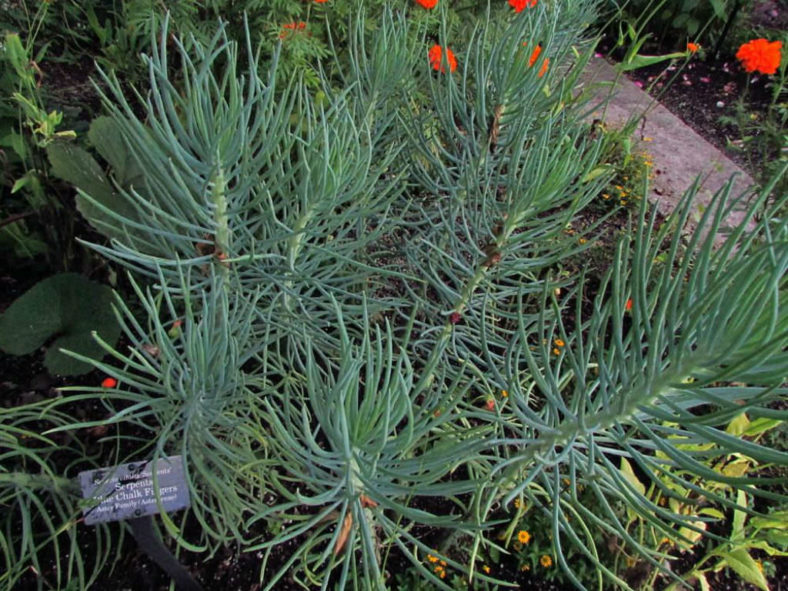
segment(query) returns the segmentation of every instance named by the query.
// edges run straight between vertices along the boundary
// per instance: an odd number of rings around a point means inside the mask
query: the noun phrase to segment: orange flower
[[[547,70],[550,62],[549,58],[545,58],[545,59],[542,65],[538,74],[538,77],[543,77]]]
[[[696,53],[700,48],[700,45],[693,42],[689,42],[686,47],[687,51],[691,53],[692,54]]]
[[[552,564],[552,558],[548,555],[543,555],[540,559],[540,563],[543,567],[548,568],[553,565]]]
[[[306,27],[306,23],[301,21],[297,22],[286,23],[282,25],[282,30],[279,35],[280,40],[286,37],[292,32],[305,29]]]
[[[114,388],[117,384],[117,380],[111,377],[106,377],[101,383],[101,387],[106,388]]]
[[[529,58],[529,67],[533,67],[540,55],[542,51],[541,45],[537,45],[532,52]],[[549,58],[545,58],[538,74],[538,77],[543,77],[547,70],[549,65]]]
[[[537,45],[534,50],[533,50],[529,59],[529,67],[532,67],[538,58],[542,51],[541,45]]]
[[[327,0],[313,0],[317,3],[323,3],[327,2]]]
[[[527,544],[530,542],[531,536],[529,532],[525,530],[520,530],[518,533],[518,541],[523,544]]]
[[[425,9],[433,9],[437,4],[437,0],[415,0],[415,2]]]
[[[442,60],[443,50],[441,46],[435,43],[430,49],[428,53],[428,58],[434,70],[438,70],[443,73],[445,73],[445,69]],[[446,48],[446,59],[448,62],[451,72],[455,72],[457,65],[457,61],[454,54],[450,49]]]
[[[781,62],[781,52],[782,44],[780,41],[770,42],[766,39],[760,38],[748,42],[742,45],[736,54],[736,58],[740,60],[745,71],[749,73],[758,72],[765,74],[775,74]]]
[[[631,298],[628,298],[625,304],[625,310],[627,311],[631,311],[633,304],[633,302]]]
[[[527,7],[534,7],[537,3],[538,0],[508,0],[509,5],[514,9],[515,13],[519,13]]]

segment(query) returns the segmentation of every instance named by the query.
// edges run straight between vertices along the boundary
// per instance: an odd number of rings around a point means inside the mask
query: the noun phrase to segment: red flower
[[[486,400],[485,406],[485,410],[492,411],[495,409],[495,402],[494,398],[491,397]]]
[[[282,30],[279,35],[279,39],[283,39],[289,35],[291,31],[295,31],[302,30],[306,28],[306,23],[301,21],[295,22],[287,23],[282,25]]]
[[[450,314],[449,318],[449,322],[452,324],[457,324],[461,321],[462,317],[462,316],[459,312],[455,311]]]
[[[700,48],[700,45],[697,44],[692,42],[688,42],[690,43],[687,43],[687,51],[691,53],[692,54],[696,53]]]
[[[537,3],[538,0],[508,0],[509,5],[513,8],[516,13],[519,13],[527,7],[534,7]]]
[[[775,74],[781,62],[781,52],[782,44],[780,41],[770,42],[766,39],[760,38],[748,42],[742,45],[736,54],[736,58],[740,60],[745,71],[749,73],[758,72],[765,74]]]
[[[425,9],[433,9],[437,4],[437,0],[415,0],[415,2]]]
[[[327,2],[327,0],[313,0],[317,3],[323,3]]]
[[[445,73],[445,69],[442,60],[442,47],[436,43],[428,52],[428,58],[433,69]],[[450,49],[446,48],[446,60],[448,61],[451,73],[455,71],[457,66],[457,61],[453,53]]]
[[[631,298],[628,298],[625,305],[625,310],[630,312],[633,306],[633,302]]]
[[[117,380],[111,377],[106,377],[101,383],[101,387],[106,388],[114,388],[117,384]]]

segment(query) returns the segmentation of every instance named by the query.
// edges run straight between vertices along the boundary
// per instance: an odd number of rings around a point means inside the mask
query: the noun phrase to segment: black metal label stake
[[[81,472],[78,476],[83,498],[95,500],[96,504],[84,510],[85,523],[89,525],[111,521],[127,520],[133,536],[142,550],[164,570],[169,574],[181,591],[201,591],[201,587],[156,536],[151,516],[162,511],[170,513],[190,506],[189,492],[181,456],[171,456],[151,462],[131,463],[109,468]]]

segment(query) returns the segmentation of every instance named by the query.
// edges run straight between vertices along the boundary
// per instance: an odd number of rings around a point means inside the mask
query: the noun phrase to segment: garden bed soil
[[[726,59],[715,59],[708,55],[705,59],[694,59],[684,66],[659,64],[627,73],[628,78],[651,95],[722,153],[756,178],[760,176],[759,167],[764,163],[760,155],[747,150],[748,146],[742,142],[734,125],[722,121],[726,117],[734,117],[736,113],[736,102],[745,96],[748,111],[759,116],[767,110],[772,98],[772,82],[768,76],[747,76],[736,62]]]

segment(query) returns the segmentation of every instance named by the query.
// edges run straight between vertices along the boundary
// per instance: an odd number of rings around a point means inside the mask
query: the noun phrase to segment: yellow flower
[[[504,398],[508,397],[508,395],[509,395],[507,390],[502,390],[501,392],[501,396]]]
[[[552,564],[552,558],[548,555],[543,555],[540,559],[540,563],[543,567],[548,568],[553,565]]]
[[[515,498],[517,499],[514,499],[514,504],[515,508],[519,509],[521,507],[522,503],[520,499],[519,498]]]
[[[518,533],[518,541],[523,544],[528,544],[531,538],[531,536],[529,532],[525,530],[520,530]]]
[[[482,568],[483,571],[488,574],[491,572],[491,568],[487,565],[483,565]]]
[[[565,342],[562,339],[558,338],[554,340],[554,345],[555,343],[556,347],[563,347],[565,346]]]

